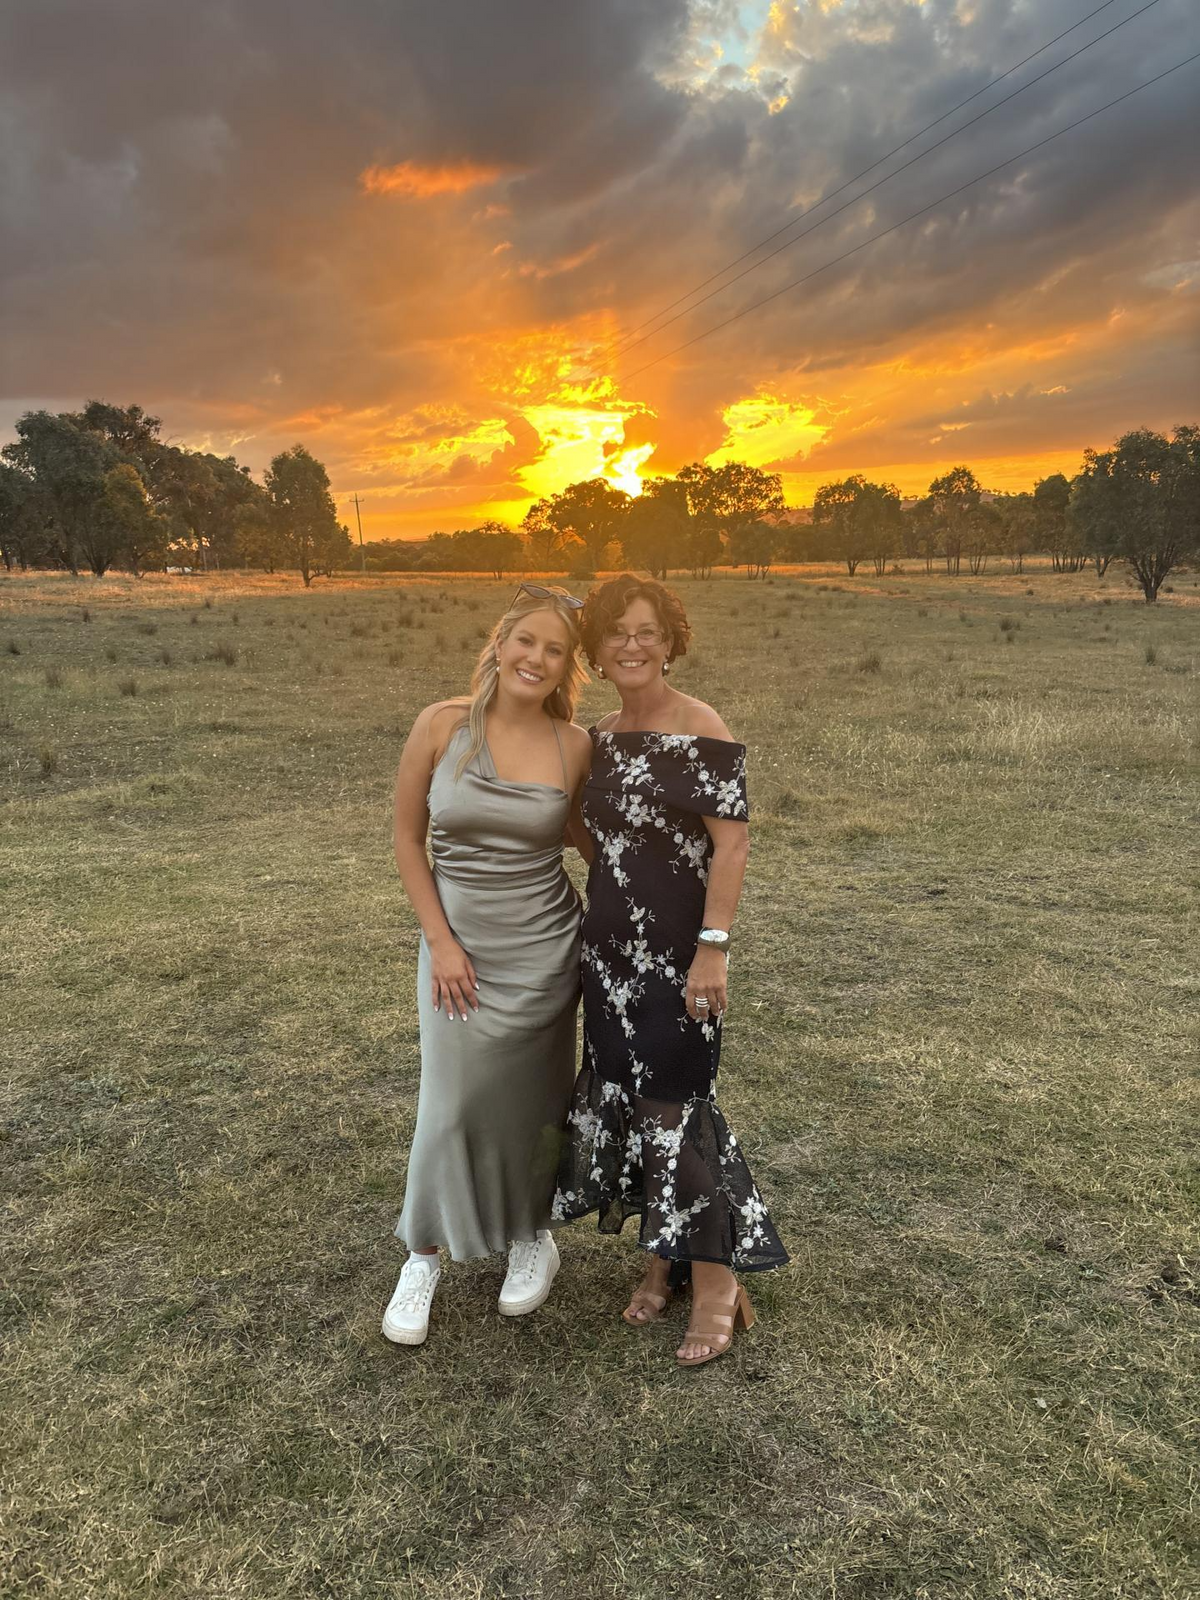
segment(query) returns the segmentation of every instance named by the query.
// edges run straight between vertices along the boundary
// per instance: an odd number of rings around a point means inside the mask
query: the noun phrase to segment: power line
[[[948,110],[838,187],[824,195],[810,207],[694,287],[633,328],[624,338],[629,338],[717,279],[797,224],[830,199],[834,198],[890,157],[986,92],[1111,5],[1116,0],[1104,0],[1100,5],[1042,46]]]
[[[841,214],[862,199],[963,132],[1013,99],[1036,85],[1055,72],[1153,7],[1159,0],[1147,0],[1147,3],[1114,26],[1079,48],[1025,84],[1016,89],[957,128],[953,130],[888,173],[798,234],[730,279],[675,315],[640,337],[633,340],[616,353],[618,358],[623,357],[631,350],[642,344],[727,289],[750,273],[755,271],[779,254],[793,246]],[[836,190],[812,207],[776,233],[772,238],[796,225],[827,199],[832,198],[843,190]],[[728,266],[715,276],[722,276],[732,268]],[[682,298],[690,298],[691,294],[699,293],[697,288]],[[755,251],[762,248],[768,241],[764,241],[759,246],[753,247]],[[843,189],[849,185],[842,185]],[[850,183],[858,180],[852,179]]]
[[[794,280],[678,346],[660,355],[624,377],[626,382],[737,321],[855,254],[969,188],[1029,155],[1200,58],[1199,51],[1166,70],[1001,162],[822,265]]]

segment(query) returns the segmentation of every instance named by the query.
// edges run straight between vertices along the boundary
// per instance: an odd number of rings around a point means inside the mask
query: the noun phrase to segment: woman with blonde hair
[[[439,1275],[439,1248],[458,1261],[508,1250],[508,1270],[498,1305],[504,1315],[536,1311],[548,1294],[559,1260],[548,1226],[557,1159],[574,1073],[580,954],[580,901],[562,865],[564,837],[590,761],[590,737],[571,720],[585,673],[579,655],[578,600],[561,590],[523,583],[480,654],[468,696],[434,703],[417,716],[400,758],[395,795],[395,855],[400,876],[422,929],[418,967],[421,1080],[403,1211],[395,1230],[411,1251],[383,1319],[383,1334],[397,1344],[422,1344]]]

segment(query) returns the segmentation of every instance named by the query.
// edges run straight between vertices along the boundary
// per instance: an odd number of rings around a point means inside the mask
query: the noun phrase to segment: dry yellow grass
[[[730,1357],[698,1374],[673,1369],[678,1323],[632,1336],[615,1315],[637,1266],[629,1243],[570,1229],[556,1291],[540,1315],[510,1325],[493,1313],[500,1263],[448,1271],[428,1344],[417,1353],[386,1346],[377,1325],[400,1262],[392,1236],[416,1089],[415,929],[389,861],[388,809],[395,757],[416,708],[461,686],[482,632],[515,585],[453,579],[338,581],[303,592],[293,577],[77,581],[54,575],[0,579],[0,872],[4,885],[4,1453],[0,1595],[99,1600],[158,1594],[255,1600],[709,1595],[894,1600],[1137,1600],[1195,1592],[1194,1382],[1197,1315],[1196,879],[1198,612],[1190,574],[1154,610],[1109,577],[849,578],[830,569],[680,584],[698,636],[678,681],[714,702],[749,747],[754,851],[739,931],[721,1097],[795,1257],[791,1269],[750,1283],[761,1320]],[[594,683],[587,720],[609,702]]]

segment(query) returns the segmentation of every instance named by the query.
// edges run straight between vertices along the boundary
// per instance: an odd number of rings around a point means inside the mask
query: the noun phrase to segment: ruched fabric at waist
[[[534,854],[523,852],[518,856],[496,851],[466,848],[459,841],[441,848],[435,839],[431,848],[435,878],[468,889],[473,887],[490,892],[512,890],[526,893],[557,888],[565,878],[561,847]]]

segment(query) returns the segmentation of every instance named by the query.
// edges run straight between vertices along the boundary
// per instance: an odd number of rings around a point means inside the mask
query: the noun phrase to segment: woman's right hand
[[[447,1019],[454,1020],[456,1007],[464,1022],[468,1017],[468,1005],[476,1012],[479,1008],[476,992],[478,984],[472,962],[460,945],[452,937],[429,946],[432,995],[434,1010],[440,1010],[444,1002]]]

